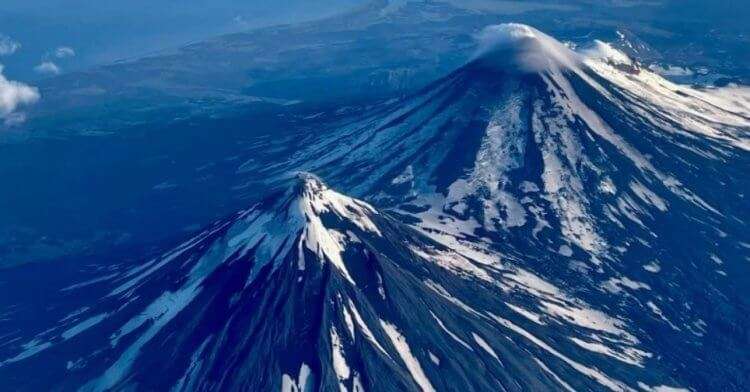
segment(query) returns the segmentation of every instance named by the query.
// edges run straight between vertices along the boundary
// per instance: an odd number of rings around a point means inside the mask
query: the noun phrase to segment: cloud
[[[0,34],[0,56],[4,56],[13,54],[21,47],[20,43],[12,39],[8,36]]]
[[[53,62],[49,61],[45,61],[35,67],[34,70],[38,73],[46,75],[58,75],[62,70]]]
[[[576,54],[560,42],[536,29],[524,24],[511,23],[488,26],[481,30],[475,37],[479,46],[474,56],[474,61],[480,61],[486,65],[495,66],[508,71],[514,70],[521,72],[539,72],[554,68],[572,68],[577,66],[579,60]]]
[[[54,56],[61,59],[69,57],[73,57],[77,54],[73,48],[66,46],[61,46],[57,48],[56,48],[54,52]]]
[[[592,45],[581,52],[586,58],[598,60],[615,64],[629,65],[633,65],[633,62],[626,54],[615,48],[608,43],[595,39]]]
[[[25,120],[25,114],[17,111],[20,107],[33,104],[38,101],[40,97],[38,89],[16,81],[8,80],[3,74],[3,66],[0,64],[0,117],[6,125],[14,125]]]

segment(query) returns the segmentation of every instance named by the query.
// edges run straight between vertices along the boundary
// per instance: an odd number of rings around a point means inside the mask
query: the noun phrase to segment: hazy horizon
[[[53,62],[61,72],[83,69],[94,65],[110,63],[122,59],[142,56],[152,52],[178,47],[183,44],[224,34],[277,24],[293,23],[315,19],[342,12],[362,2],[357,0],[328,0],[313,2],[294,0],[280,7],[274,2],[263,0],[244,2],[233,0],[207,1],[203,0],[187,4],[166,0],[151,1],[139,0],[123,3],[112,0],[94,2],[50,0],[30,2],[11,0],[0,9],[0,37],[19,44],[14,53],[0,57],[6,75],[16,80],[31,81],[52,75],[57,71],[49,67],[36,67],[46,62]],[[61,46],[74,49],[75,55],[62,58],[56,57],[54,51]]]

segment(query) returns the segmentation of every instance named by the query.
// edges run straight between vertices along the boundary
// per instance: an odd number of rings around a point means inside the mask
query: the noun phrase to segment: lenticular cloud
[[[575,67],[579,61],[577,55],[562,43],[534,28],[527,25],[515,23],[508,23],[488,26],[483,29],[475,37],[478,42],[478,48],[473,58],[485,60],[507,69],[513,69],[523,72],[538,72],[554,68],[568,68]]]

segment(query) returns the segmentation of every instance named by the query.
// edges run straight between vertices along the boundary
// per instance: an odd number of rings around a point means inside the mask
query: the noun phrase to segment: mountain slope
[[[136,266],[115,266],[106,276],[61,290],[63,296],[95,292],[103,293],[96,303],[81,298],[85,307],[65,309],[68,314],[51,328],[31,334],[19,348],[3,350],[13,354],[0,362],[0,373],[13,389],[28,390],[53,388],[88,390],[128,389],[219,390],[393,390],[501,390],[569,388],[627,390],[634,373],[621,362],[639,365],[650,357],[623,322],[566,295],[524,270],[497,267],[463,256],[406,227],[364,203],[332,191],[312,175],[302,174],[295,184],[258,205],[214,225],[160,257]],[[624,347],[611,361],[591,361],[563,337],[574,331],[555,324],[564,323],[580,329],[581,336],[592,333]],[[560,312],[559,318],[541,316],[523,310],[524,296],[535,292]],[[669,381],[670,377],[660,371],[638,371],[640,382]],[[35,369],[48,368],[49,378],[32,378]]]
[[[490,27],[478,36],[480,49],[472,61],[412,97],[378,106],[340,122],[331,132],[309,134],[296,148],[300,150],[291,161],[266,168],[250,164],[248,170],[272,173],[292,167],[316,172],[335,186],[398,214],[402,220],[459,253],[498,252],[499,257],[531,270],[562,287],[570,287],[587,302],[604,304],[648,331],[653,341],[695,387],[709,388],[747,384],[746,371],[750,365],[736,347],[748,347],[745,335],[725,332],[740,330],[750,322],[745,315],[750,305],[742,294],[747,270],[750,210],[744,196],[750,184],[745,174],[750,168],[748,90],[740,87],[701,90],[668,82],[608,45],[598,41],[576,52],[529,26],[511,24]],[[695,348],[710,344],[712,357]],[[693,368],[711,368],[704,373]]]
[[[489,27],[478,35],[479,48],[472,61],[412,96],[335,115],[331,126],[298,137],[291,160],[268,162],[260,154],[241,168],[266,177],[266,184],[245,184],[248,193],[281,188],[256,206],[218,222],[177,247],[146,262],[99,264],[89,280],[46,288],[43,294],[29,292],[26,304],[42,303],[49,313],[37,321],[40,305],[5,304],[2,313],[11,315],[0,326],[0,376],[18,390],[61,389],[290,390],[660,390],[679,387],[701,390],[745,390],[750,362],[746,356],[749,305],[741,287],[746,284],[749,238],[745,189],[749,189],[748,102],[741,88],[704,91],[668,83],[601,41],[576,52],[529,26],[510,24]],[[311,174],[288,174],[300,170],[317,173],[336,188],[365,202],[332,190]],[[41,368],[48,369],[49,378],[32,377]]]

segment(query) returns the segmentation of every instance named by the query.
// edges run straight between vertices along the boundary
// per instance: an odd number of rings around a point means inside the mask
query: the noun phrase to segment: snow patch
[[[341,341],[336,328],[332,326],[330,330],[332,357],[332,362],[333,368],[340,382],[350,379],[351,371],[346,361]]]
[[[485,351],[502,365],[502,362],[492,347],[481,337],[475,333],[472,332],[472,336],[475,342]]]
[[[425,392],[433,392],[435,390],[424,372],[419,362],[413,354],[411,349],[406,341],[405,337],[400,333],[394,325],[380,319],[380,323],[393,345],[412,376],[417,385]]]

